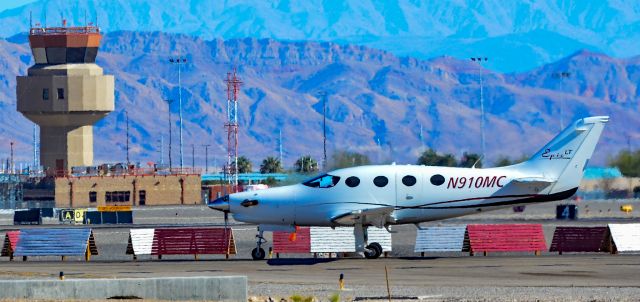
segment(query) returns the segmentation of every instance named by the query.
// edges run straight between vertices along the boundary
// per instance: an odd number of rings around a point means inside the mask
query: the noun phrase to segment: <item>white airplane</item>
[[[594,151],[605,124],[610,119],[606,115],[579,119],[554,138],[528,161],[510,166],[484,169],[409,165],[378,165],[354,167],[332,171],[299,184],[256,191],[231,194],[208,203],[210,208],[233,214],[234,219],[242,222],[258,224],[257,247],[251,252],[254,259],[264,259],[265,251],[260,247],[264,242],[263,231],[287,230],[294,231],[296,226],[353,226],[356,240],[356,251],[363,253],[366,258],[378,258],[383,251],[379,243],[367,241],[367,227],[374,226],[378,228],[401,224],[418,224],[422,222],[438,220],[523,204],[538,203],[566,199],[574,195],[578,188],[585,168]]]

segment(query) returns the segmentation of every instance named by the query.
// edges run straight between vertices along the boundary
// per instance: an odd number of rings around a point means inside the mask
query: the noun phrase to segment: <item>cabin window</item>
[[[430,181],[433,185],[438,186],[442,185],[445,181],[445,179],[442,175],[438,174],[434,175],[430,178]]]
[[[378,176],[374,178],[373,183],[378,187],[385,187],[388,183],[389,182],[387,177],[383,176]]]
[[[302,184],[309,187],[320,188],[329,188],[334,186],[339,182],[340,178],[340,177],[332,175],[326,174],[319,176],[307,181]]]
[[[402,177],[402,183],[406,186],[410,187],[415,185],[417,182],[417,181],[416,177],[409,175]]]
[[[345,184],[349,187],[356,187],[359,185],[360,181],[360,180],[358,177],[352,176],[350,177],[349,177],[345,180]]]
[[[57,91],[58,99],[61,100],[65,99],[64,93],[64,89],[62,88],[58,88]]]

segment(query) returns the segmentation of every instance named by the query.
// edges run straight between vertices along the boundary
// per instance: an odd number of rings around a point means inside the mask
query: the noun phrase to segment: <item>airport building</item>
[[[201,175],[195,171],[187,171],[175,174],[162,173],[151,169],[136,169],[119,173],[112,173],[104,175],[71,175],[55,178],[55,207],[60,208],[92,207],[118,205],[140,206],[157,205],[193,205],[202,203],[201,190]]]

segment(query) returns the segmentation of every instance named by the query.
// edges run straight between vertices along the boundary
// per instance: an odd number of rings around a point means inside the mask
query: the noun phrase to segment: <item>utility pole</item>
[[[561,97],[560,102],[560,130],[564,130],[564,80],[571,77],[571,73],[567,71],[563,71],[561,72],[556,72],[551,75],[555,78],[559,78],[560,82]]]
[[[128,167],[130,163],[129,148],[129,122],[128,113],[126,109],[124,110],[126,121],[126,161]]]
[[[181,55],[177,56],[179,57],[174,58],[170,58],[169,61],[172,64],[178,64],[178,70],[179,102],[179,142],[180,164],[180,168],[183,168],[184,157],[183,156],[183,124],[182,101],[181,77],[182,65],[187,63],[187,59]]]
[[[170,106],[173,101],[173,100],[168,99],[164,101],[166,101],[168,106],[168,116],[169,136],[169,143],[168,150],[169,166],[170,171],[172,168],[172,128],[171,115],[171,111]]]
[[[485,116],[484,104],[483,91],[483,68],[481,63],[488,61],[488,57],[472,57],[471,60],[478,63],[479,67],[480,89],[480,96],[481,118],[481,158],[484,158],[485,154]]]
[[[201,145],[205,148],[205,173],[208,173],[209,172],[208,167],[208,147],[211,145],[206,144],[205,145]]]

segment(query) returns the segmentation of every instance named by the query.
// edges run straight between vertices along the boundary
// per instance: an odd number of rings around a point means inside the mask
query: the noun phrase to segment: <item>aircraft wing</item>
[[[386,206],[384,207],[380,207],[358,210],[353,211],[339,215],[332,219],[332,221],[338,224],[343,225],[353,225],[358,224],[369,225],[373,225],[377,227],[383,227],[387,222],[391,222],[395,219],[390,214],[395,210],[395,206]]]
[[[556,182],[558,180],[541,177],[525,177],[523,178],[516,178],[511,181],[515,184],[534,185],[543,185],[547,186],[552,184]]]

